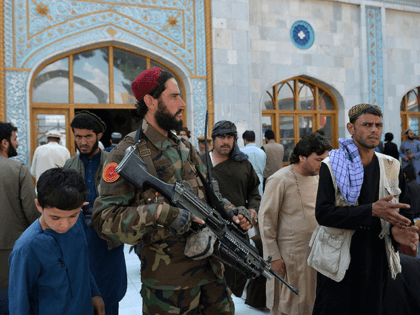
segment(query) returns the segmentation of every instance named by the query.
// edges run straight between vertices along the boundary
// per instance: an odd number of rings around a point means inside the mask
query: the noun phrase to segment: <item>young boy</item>
[[[89,269],[88,250],[80,214],[81,207],[85,205],[87,190],[83,179],[76,171],[54,168],[44,172],[40,177],[37,184],[38,199],[34,199],[41,216],[20,237],[16,242],[9,259],[10,272],[9,289],[9,306],[10,314],[24,315],[29,314],[93,314],[94,307],[99,314],[104,314],[104,305],[95,281]]]

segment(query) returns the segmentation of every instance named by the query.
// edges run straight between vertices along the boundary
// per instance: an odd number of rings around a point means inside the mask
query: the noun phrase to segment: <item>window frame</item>
[[[338,148],[338,106],[337,101],[332,92],[320,84],[304,77],[293,77],[279,82],[273,85],[270,89],[265,92],[269,94],[273,103],[273,109],[262,109],[262,116],[271,116],[272,125],[272,129],[275,135],[275,140],[278,144],[282,140],[291,140],[291,138],[280,138],[280,125],[279,121],[281,116],[294,116],[294,145],[296,146],[300,139],[299,117],[312,117],[313,131],[320,129],[320,122],[321,116],[326,116],[331,117],[331,136],[330,140],[333,148]],[[278,109],[278,96],[280,91],[280,87],[287,85],[292,88],[292,93],[294,100],[294,110],[286,110]],[[311,88],[314,98],[314,110],[299,110],[299,94],[305,85],[307,85]],[[320,110],[319,102],[320,90],[329,96],[332,102],[333,110]],[[284,162],[283,165],[285,166],[290,164],[290,162]],[[304,83],[299,87],[299,82]]]
[[[401,142],[405,141],[407,138],[404,132],[406,130],[410,128],[409,123],[410,119],[410,115],[412,117],[417,117],[417,118],[420,123],[420,86],[418,86],[408,91],[403,97],[401,101],[400,109],[401,123]],[[408,108],[408,97],[411,92],[414,92],[417,98],[417,106],[418,110],[416,111],[409,111]],[[417,134],[415,138],[417,140],[419,140],[420,133],[420,129],[416,130]]]

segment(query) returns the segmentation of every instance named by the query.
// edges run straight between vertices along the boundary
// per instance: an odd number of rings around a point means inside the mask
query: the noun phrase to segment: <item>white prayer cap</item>
[[[61,132],[55,129],[51,129],[53,130],[49,130],[46,134],[47,139],[48,137],[61,138],[63,135],[60,133]]]

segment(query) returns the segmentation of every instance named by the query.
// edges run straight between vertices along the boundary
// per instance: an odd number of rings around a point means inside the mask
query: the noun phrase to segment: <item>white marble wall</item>
[[[402,97],[410,90],[420,85],[420,13],[413,13],[390,10],[386,10],[386,48],[385,48],[387,68],[387,100],[387,114],[392,117],[399,117],[400,107]],[[394,130],[395,142],[400,143],[400,130],[401,119],[390,119],[388,122],[389,129]]]
[[[373,1],[357,0],[327,1],[305,0],[214,0],[212,4],[215,120],[228,119],[238,123],[241,129],[254,129],[259,140],[261,133],[262,96],[273,84],[292,77],[302,75],[309,77],[331,90],[337,98],[339,109],[339,137],[349,137],[346,128],[348,110],[355,104],[369,101],[368,75],[369,69],[368,60],[366,6],[374,6],[379,8],[382,27],[382,42],[378,42],[382,47],[382,78],[384,86],[384,115],[385,131],[392,131],[398,144],[401,125],[399,112],[401,98],[412,88],[420,85],[420,6],[409,7],[397,1]],[[290,38],[290,30],[293,23],[300,20],[308,22],[315,32],[315,41],[312,47],[306,50],[301,50],[294,46]]]
[[[350,107],[360,101],[361,88],[360,67],[360,8],[356,5],[330,2],[326,1],[248,0],[234,1],[212,1],[213,43],[215,115],[216,120],[231,119],[235,121],[246,121],[247,128],[255,130],[259,139],[261,122],[261,97],[270,86],[285,79],[299,75],[305,75],[319,81],[334,92],[338,99],[340,108]],[[303,20],[311,24],[315,32],[315,43],[309,50],[300,50],[293,45],[289,35],[292,24],[299,20]],[[339,134],[344,137],[344,131],[342,127]]]
[[[313,78],[333,91],[337,98],[340,109],[346,109],[360,102],[361,86],[360,59],[360,48],[361,22],[359,6],[325,1],[291,1],[264,0],[260,1],[254,1],[250,10],[251,25],[250,26],[252,75],[252,106],[260,106],[262,94],[273,84],[282,80],[299,75],[304,75]],[[294,46],[290,38],[290,30],[293,23],[302,19],[311,25],[315,33],[315,41],[312,47],[306,50],[301,50]],[[345,124],[340,123],[340,136],[344,136]],[[345,119],[345,115],[339,117]]]
[[[251,107],[250,94],[251,77],[250,66],[250,56],[249,33],[250,13],[249,2],[253,2],[246,0],[218,0],[212,2],[213,70],[215,114],[215,122],[222,120],[229,120],[237,123],[239,138],[246,129],[259,130],[258,122],[258,118],[261,114],[260,111]]]

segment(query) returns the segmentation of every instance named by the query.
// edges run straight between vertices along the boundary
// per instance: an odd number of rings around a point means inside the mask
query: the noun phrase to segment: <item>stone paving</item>
[[[142,299],[139,293],[141,286],[139,271],[139,260],[137,256],[134,252],[129,253],[129,246],[125,245],[124,251],[127,268],[128,284],[127,292],[124,298],[120,303],[119,312],[120,315],[135,315],[142,314]],[[269,314],[269,311],[261,311],[256,309],[249,306],[244,303],[244,297],[240,298],[234,297],[235,308],[236,310],[235,315],[250,315]]]

